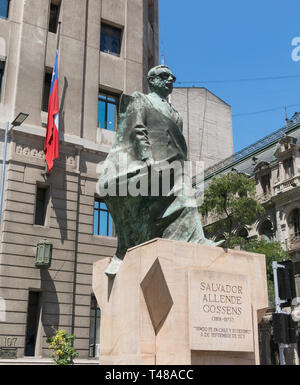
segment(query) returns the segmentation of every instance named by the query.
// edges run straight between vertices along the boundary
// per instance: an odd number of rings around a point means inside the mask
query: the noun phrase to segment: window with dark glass
[[[285,177],[286,179],[290,178],[294,176],[294,171],[293,158],[288,158],[290,159],[286,159],[283,163],[284,168],[285,172]]]
[[[118,56],[120,56],[121,48],[121,44],[122,30],[118,28],[102,23],[101,25],[100,46],[100,51],[112,54]]]
[[[49,27],[49,31],[56,34],[58,25],[59,19],[60,5],[60,1],[51,1],[50,8]]]
[[[95,198],[94,205],[94,218],[93,233],[94,235],[109,236],[113,236],[113,221],[105,203],[101,200],[97,198]]]
[[[259,235],[260,235],[262,239],[266,240],[268,242],[272,241],[273,237],[273,226],[271,222],[272,221],[266,220],[268,221],[264,221],[259,230]]]
[[[92,357],[99,357],[99,353],[100,333],[100,316],[101,314],[100,309],[98,306],[97,301],[94,295],[91,296],[90,317],[90,323],[89,344],[89,356]]]
[[[46,221],[46,217],[49,200],[49,187],[37,187],[36,194],[35,216],[34,220],[34,224],[37,225],[45,226]]]
[[[100,128],[107,129],[113,131],[115,130],[117,122],[117,115],[118,109],[119,97],[115,95],[102,92],[99,92],[98,99],[98,125]]]
[[[0,0],[0,17],[3,18],[8,18],[9,8],[9,6],[10,0]]]
[[[1,95],[2,85],[4,74],[5,63],[4,61],[0,61],[0,97]]]
[[[263,192],[265,195],[270,193],[270,174],[266,174],[261,176],[261,184],[263,191]]]
[[[40,316],[41,308],[41,299],[42,293],[37,291],[29,291],[28,299],[27,312],[26,332],[25,343],[24,356],[35,356],[36,344],[36,339],[38,328]]]
[[[46,71],[44,77],[43,97],[42,102],[42,111],[47,112],[48,112],[48,107],[50,90],[52,77],[52,72]]]
[[[298,237],[300,237],[300,209],[294,209],[290,215],[289,220],[290,235],[292,239]]]

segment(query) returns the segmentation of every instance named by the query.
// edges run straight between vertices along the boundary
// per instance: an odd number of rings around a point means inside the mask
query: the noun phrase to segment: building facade
[[[121,93],[147,92],[146,74],[158,61],[158,0],[40,0],[38,7],[35,0],[0,0],[0,139],[1,163],[3,163],[5,122],[12,122],[19,111],[30,115],[20,127],[10,127],[7,149],[0,250],[0,357],[49,356],[46,338],[53,334],[53,329],[64,329],[76,335],[75,346],[80,358],[97,357],[100,312],[92,292],[92,264],[102,257],[113,256],[117,243],[106,207],[96,196],[97,166],[106,157],[115,135],[116,113]],[[46,174],[43,148],[46,129],[49,91],[57,44],[59,21],[61,22],[58,60],[60,109],[59,114],[60,155],[50,175]],[[37,250],[41,251],[44,239],[50,244],[52,259],[50,268],[40,268],[36,263]]]
[[[213,177],[224,173],[233,172],[242,173],[255,180],[256,188],[256,197],[265,209],[264,215],[256,220],[252,226],[246,226],[241,223],[234,230],[236,235],[247,238],[255,237],[269,241],[279,241],[284,249],[289,253],[294,266],[296,288],[297,296],[300,297],[300,113],[295,113],[291,119],[287,119],[286,126],[231,156],[205,170],[205,185],[208,186]],[[272,314],[274,309],[270,308],[259,325],[260,362],[265,365],[279,365],[279,355],[278,346],[273,339]],[[285,359],[288,364],[299,364],[300,347],[298,338],[298,344],[292,344],[284,350]],[[205,220],[205,227],[219,219],[209,215]],[[215,240],[224,239],[224,234],[213,234]]]
[[[190,161],[195,162],[203,161],[205,170],[206,169],[233,154],[233,146],[232,123],[231,106],[205,88],[189,87],[187,88],[182,87],[174,89],[172,95],[170,96],[172,104],[181,114],[183,119],[183,133],[186,139],[188,150],[188,157]]]
[[[279,241],[284,249],[289,253],[294,264],[297,289],[300,294],[300,244],[299,240],[300,232],[300,136],[300,114],[296,113],[287,122],[286,126],[235,154],[205,170],[205,183],[207,187],[214,176],[233,171],[246,174],[256,182],[256,199],[265,207],[265,214],[250,227],[241,224],[234,230],[238,236],[249,237],[255,236],[268,240]],[[218,219],[211,216],[206,219],[205,227]],[[214,234],[215,239],[222,238],[223,234]]]

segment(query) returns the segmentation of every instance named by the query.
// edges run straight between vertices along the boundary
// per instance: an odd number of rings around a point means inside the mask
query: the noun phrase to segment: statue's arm
[[[146,122],[147,110],[147,103],[143,94],[137,93],[134,96],[131,107],[131,113],[132,129],[130,137],[134,147],[136,156],[137,159],[148,163],[153,161],[152,154],[151,144],[149,140],[148,130]]]

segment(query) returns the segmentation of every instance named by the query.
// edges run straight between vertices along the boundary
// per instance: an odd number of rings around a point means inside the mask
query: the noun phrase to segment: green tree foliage
[[[212,215],[219,220],[206,227],[206,233],[215,234],[221,231],[224,235],[226,241],[224,246],[231,248],[238,246],[243,250],[263,254],[266,256],[266,263],[269,303],[270,307],[274,305],[274,290],[272,261],[282,261],[290,258],[288,253],[284,250],[279,242],[267,242],[266,240],[250,239],[245,239],[234,235],[234,230],[237,226],[246,225],[251,226],[264,212],[264,208],[255,200],[255,182],[243,174],[231,173],[214,178],[204,194],[204,202],[199,211],[204,215]]]
[[[213,215],[219,219],[206,228],[209,233],[215,233],[221,230],[225,235],[226,240],[232,236],[234,228],[238,225],[252,225],[257,218],[264,213],[264,208],[255,200],[255,182],[247,177],[246,175],[233,172],[214,178],[205,192],[203,205],[200,208],[200,212],[204,215]]]
[[[274,261],[280,262],[284,260],[290,259],[289,254],[284,250],[279,242],[269,242],[263,239],[254,239],[246,240],[240,237],[236,237],[232,236],[228,241],[228,247],[232,248],[238,246],[243,250],[260,254],[264,254],[266,258],[266,263],[267,279],[269,302],[269,306],[273,307],[275,303],[274,283],[272,263]]]

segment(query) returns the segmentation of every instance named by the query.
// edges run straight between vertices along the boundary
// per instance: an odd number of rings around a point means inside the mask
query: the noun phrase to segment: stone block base
[[[108,278],[104,273],[110,261],[108,257],[95,263],[93,273],[93,287],[101,312],[100,339],[100,363],[104,365],[167,365],[232,364],[259,364],[259,359],[257,326],[268,306],[265,257],[259,254],[161,239],[156,239],[130,249],[127,253],[118,273],[114,279]]]

